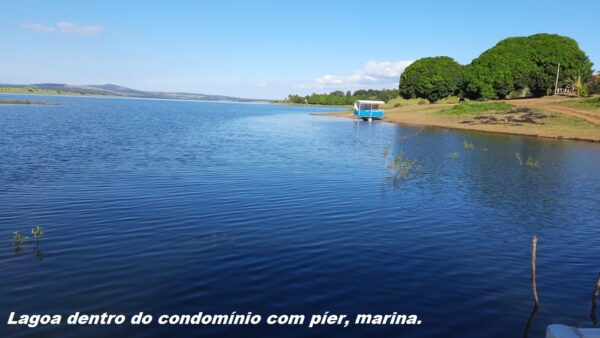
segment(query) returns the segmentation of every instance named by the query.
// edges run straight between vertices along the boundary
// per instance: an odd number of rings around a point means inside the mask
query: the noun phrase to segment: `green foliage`
[[[388,162],[388,169],[393,176],[394,180],[401,180],[407,178],[408,176],[414,168],[418,168],[418,161],[414,159],[410,160],[406,158],[404,152],[399,152],[401,153],[397,154],[391,162]]]
[[[367,90],[358,90],[353,93],[349,91],[345,93],[341,91],[334,91],[328,94],[319,94],[315,93],[306,96],[294,95],[289,95],[286,101],[291,103],[300,104],[336,105],[351,105],[356,100],[377,100],[388,101],[398,96],[398,91],[395,89],[388,89],[376,90],[371,89]]]
[[[599,94],[600,94],[600,75],[594,75],[590,80],[588,86],[588,91],[590,95]]]
[[[386,102],[398,96],[399,94],[397,89],[390,89],[374,90],[371,89],[367,90],[358,90],[353,93],[352,97],[356,100],[360,99],[361,100],[380,100]]]
[[[529,97],[531,96],[531,93],[528,87],[526,87],[519,90],[515,90],[510,92],[506,97],[508,99],[513,99]]]
[[[588,95],[588,85],[582,83],[577,85],[577,93],[579,97],[587,97]]]
[[[463,140],[463,147],[467,150],[471,150],[475,149],[475,148],[474,144],[465,140]]]
[[[529,156],[526,163],[527,167],[540,169],[540,161],[536,159],[534,159],[530,156]]]
[[[590,78],[592,64],[588,57],[579,47],[576,41],[570,38],[551,34],[538,34],[525,37],[513,37],[500,41],[497,45],[483,53],[464,68],[465,94],[471,98],[504,98],[526,89],[530,95],[538,97],[550,94],[554,91],[555,80],[558,62],[560,65],[559,87],[573,84],[579,79],[586,81]]]
[[[38,225],[37,226],[31,229],[31,232],[33,237],[36,241],[43,237],[44,236],[44,232],[42,227]],[[13,239],[14,237],[15,244],[20,245],[22,244],[30,238],[24,235],[20,232],[15,230],[14,234]]]
[[[20,244],[27,240],[28,238],[29,237],[25,236],[18,231],[15,231],[13,237],[16,244]]]
[[[431,102],[435,102],[446,97],[459,94],[463,83],[463,67],[450,57],[444,56],[438,57],[430,57],[417,60],[405,69],[400,78],[400,82],[399,89],[400,95],[406,99],[421,98],[425,98]]]
[[[39,238],[43,237],[44,233],[42,228],[38,225],[36,227],[31,230],[32,234],[35,239],[39,239]]]
[[[515,156],[520,166],[524,165],[523,164],[523,162],[521,154],[519,152],[515,152]]]
[[[515,152],[515,156],[519,164],[519,166],[523,166],[524,162],[526,166],[526,167],[531,168],[540,169],[540,161],[541,160],[537,159],[532,158],[534,157],[528,156],[527,161],[524,161],[520,153],[519,152]]]
[[[482,103],[462,103],[454,106],[454,107],[440,111],[439,114],[456,115],[475,115],[497,111],[505,111],[514,107],[513,105],[502,102],[484,102]]]

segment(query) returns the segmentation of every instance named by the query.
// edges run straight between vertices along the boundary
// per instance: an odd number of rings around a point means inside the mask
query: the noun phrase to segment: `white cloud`
[[[58,29],[62,32],[67,34],[71,34],[81,36],[95,36],[101,34],[103,30],[103,28],[99,26],[83,26],[68,22],[60,22],[56,24]]]
[[[45,33],[50,33],[56,31],[56,28],[53,26],[48,26],[41,24],[23,24],[22,27],[29,30],[36,32]]]
[[[68,22],[59,22],[54,25],[49,26],[41,24],[23,24],[22,27],[29,30],[36,32],[43,33],[51,33],[58,32],[71,35],[86,37],[90,37],[99,35],[104,31],[103,27],[97,26],[89,26],[79,25],[74,23]]]
[[[355,71],[348,75],[333,75],[329,74],[316,78],[312,83],[301,85],[300,88],[318,88],[341,89],[364,87],[367,88],[373,88],[394,87],[398,85],[399,77],[405,68],[413,62],[408,60],[392,61],[378,61],[372,60],[367,62],[363,68]]]
[[[261,82],[254,84],[258,87],[268,87],[268,84],[265,82]]]

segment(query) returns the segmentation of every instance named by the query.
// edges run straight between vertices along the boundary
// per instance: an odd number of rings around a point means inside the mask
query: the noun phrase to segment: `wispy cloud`
[[[71,34],[81,36],[95,36],[101,34],[103,30],[103,28],[99,26],[83,26],[68,22],[60,22],[56,24],[58,29],[62,32],[67,34]]]
[[[81,25],[69,22],[59,22],[54,25],[47,25],[32,23],[23,24],[22,27],[29,30],[40,33],[53,33],[57,32],[66,34],[71,35],[85,37],[91,37],[99,35],[103,32],[104,28],[100,26],[90,25]]]
[[[41,24],[23,24],[22,27],[29,30],[36,32],[45,33],[50,33],[56,31],[56,27],[52,26],[49,26]]]
[[[300,85],[301,88],[345,89],[363,87],[375,87],[379,88],[388,87],[393,87],[398,85],[399,77],[405,68],[413,62],[408,60],[392,61],[380,61],[370,60],[362,68],[347,75],[335,75],[327,74],[317,78],[312,83]]]

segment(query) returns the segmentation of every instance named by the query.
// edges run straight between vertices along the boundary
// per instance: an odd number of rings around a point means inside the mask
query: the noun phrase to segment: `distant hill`
[[[21,85],[5,84],[0,84],[0,93],[25,93],[42,94],[65,95],[91,95],[144,98],[167,99],[195,100],[218,101],[247,102],[272,101],[270,100],[265,100],[242,98],[219,95],[210,95],[193,93],[177,92],[165,92],[143,91],[133,89],[113,84],[93,85],[77,85],[53,83],[42,83],[40,84]]]

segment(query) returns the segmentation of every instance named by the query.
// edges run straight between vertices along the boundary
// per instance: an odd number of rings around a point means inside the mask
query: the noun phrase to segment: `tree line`
[[[329,93],[320,94],[314,93],[306,96],[296,95],[289,95],[285,101],[296,104],[308,104],[331,105],[351,105],[356,100],[377,100],[388,101],[400,95],[398,89],[383,89],[379,90],[369,89],[361,89],[353,92],[349,91],[345,92],[341,91],[333,91]]]

